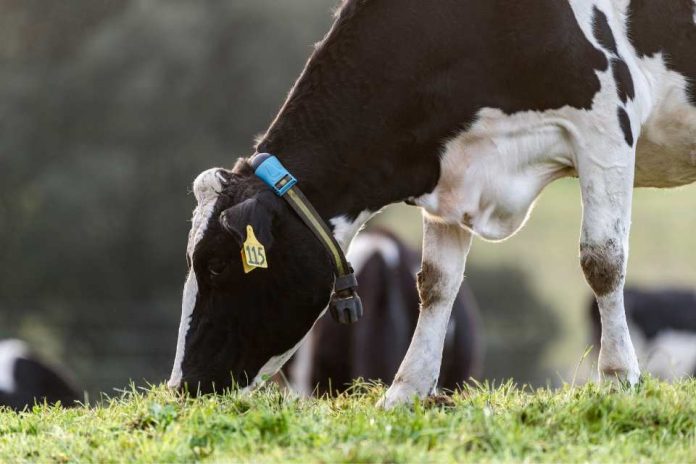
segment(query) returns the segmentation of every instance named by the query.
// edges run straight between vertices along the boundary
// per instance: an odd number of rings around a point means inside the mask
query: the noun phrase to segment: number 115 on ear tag
[[[247,225],[247,237],[244,243],[241,251],[243,268],[244,272],[248,273],[257,268],[268,268],[268,264],[264,247],[258,240],[251,225]]]

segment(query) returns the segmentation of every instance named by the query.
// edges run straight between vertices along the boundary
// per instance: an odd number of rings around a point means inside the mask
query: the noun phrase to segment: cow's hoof
[[[632,387],[638,385],[640,378],[640,370],[637,361],[630,362],[623,365],[619,365],[615,363],[604,364],[600,360],[599,369],[600,379],[607,381],[614,382],[620,385],[625,385]]]
[[[640,370],[637,358],[634,349],[630,342],[630,338],[624,337],[617,337],[614,339],[602,340],[602,347],[600,350],[598,361],[599,374],[601,379],[632,387],[637,385],[640,379]]]
[[[616,384],[617,386],[634,387],[640,383],[640,372],[622,369],[612,368],[600,369],[600,378],[604,381],[610,382]]]
[[[426,395],[420,395],[416,388],[404,383],[400,383],[398,384],[393,384],[382,398],[378,401],[377,406],[380,408],[388,410],[401,405],[407,405],[411,404],[418,398]]]

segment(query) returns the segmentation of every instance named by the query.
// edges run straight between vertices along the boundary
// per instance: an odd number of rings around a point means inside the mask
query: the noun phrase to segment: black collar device
[[[334,287],[329,306],[332,317],[341,324],[351,324],[359,320],[363,314],[362,302],[357,292],[357,280],[354,272],[330,229],[299,188],[297,180],[280,162],[277,157],[267,153],[261,153],[253,156],[250,161],[252,167],[257,177],[264,181],[278,196],[286,200],[291,207],[324,247],[331,258],[334,269],[335,280]]]

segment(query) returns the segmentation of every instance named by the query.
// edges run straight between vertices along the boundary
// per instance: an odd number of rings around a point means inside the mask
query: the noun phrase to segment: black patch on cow
[[[325,218],[345,213],[353,217],[365,209],[376,210],[387,204],[432,192],[440,176],[440,156],[444,142],[474,122],[483,107],[497,108],[508,114],[529,110],[542,111],[567,107],[591,109],[594,97],[602,87],[595,71],[608,69],[609,63],[604,53],[593,46],[585,37],[568,2],[541,0],[530,2],[508,2],[444,0],[426,3],[421,0],[397,0],[365,1],[347,0],[331,32],[312,57],[272,127],[258,146],[258,151],[277,154],[302,183],[305,193]]]
[[[673,289],[651,290],[636,288],[627,288],[624,293],[624,302],[626,317],[631,327],[638,328],[647,340],[653,340],[662,333],[669,331],[680,331],[688,333],[696,333],[696,293],[689,289]],[[598,347],[600,342],[601,326],[600,316],[597,303],[593,298],[589,308],[592,323],[593,341]]]
[[[633,288],[625,291],[625,303],[627,318],[633,322],[640,329],[648,339],[653,339],[663,332],[668,331],[680,331],[690,333],[696,333],[696,293],[690,289],[676,289],[648,290]]]
[[[441,301],[445,295],[443,295],[439,285],[442,278],[441,270],[435,265],[428,261],[424,260],[422,263],[421,268],[417,275],[417,284],[422,310],[432,310],[434,305]]]
[[[632,0],[628,10],[628,34],[639,56],[643,57],[663,53],[666,65],[669,69],[679,73],[686,77],[689,84],[687,90],[691,103],[696,106],[696,90],[694,86],[696,79],[696,24],[694,24],[694,0],[672,0],[665,2],[650,0]]]
[[[593,34],[601,46],[607,51],[614,55],[611,61],[612,72],[616,83],[618,95],[622,102],[626,103],[629,99],[633,100],[635,97],[635,92],[634,83],[628,66],[619,53],[615,37],[609,24],[607,15],[595,6],[593,9]]]
[[[67,407],[75,406],[77,401],[81,399],[73,386],[56,371],[39,360],[31,358],[17,358],[14,364],[13,372],[15,388],[14,392],[0,392],[0,406],[5,406],[18,411],[32,406],[36,403],[43,403],[54,404],[60,402],[62,406]]]
[[[629,99],[633,100],[635,97],[635,90],[634,83],[629,68],[624,60],[619,58],[612,59],[612,69],[617,88],[617,92],[619,97],[623,103],[627,103]]]
[[[593,8],[593,35],[604,49],[614,54],[615,56],[619,56],[616,40],[609,24],[607,16],[595,6]]]
[[[620,126],[624,136],[626,142],[629,146],[633,147],[634,143],[634,138],[630,119],[625,109],[620,107],[618,109],[618,117]]]
[[[581,265],[588,283],[597,296],[603,296],[616,289],[624,277],[623,271],[625,256],[619,245],[612,238],[603,244],[581,243],[580,247]]]

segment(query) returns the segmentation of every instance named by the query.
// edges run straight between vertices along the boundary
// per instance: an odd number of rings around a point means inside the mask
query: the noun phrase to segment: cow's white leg
[[[422,267],[418,277],[418,287],[421,300],[421,308],[417,326],[408,350],[391,386],[384,397],[380,401],[380,406],[389,408],[399,404],[413,401],[415,396],[423,398],[435,389],[439,375],[445,338],[452,307],[463,278],[466,258],[471,244],[473,234],[457,225],[448,225],[435,222],[425,217],[424,222],[424,230],[422,260]]]
[[[634,174],[635,151],[624,144],[609,144],[601,149],[588,153],[581,153],[577,162],[583,201],[583,220],[580,244],[581,265],[588,283],[597,298],[601,318],[602,332],[598,367],[602,377],[627,381],[632,385],[638,382],[640,373],[638,363],[629,333],[624,310],[623,292],[626,272]]]

